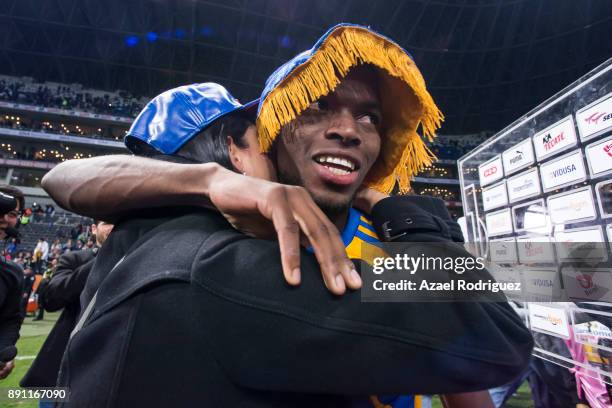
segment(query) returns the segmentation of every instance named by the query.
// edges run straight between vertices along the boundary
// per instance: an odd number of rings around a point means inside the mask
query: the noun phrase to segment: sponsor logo
[[[550,151],[550,150],[561,142],[565,140],[564,132],[562,132],[557,135],[553,137],[550,133],[547,133],[547,134],[543,136],[542,141],[544,148],[546,151]]]
[[[532,187],[534,184],[533,180],[527,179],[525,179],[522,185],[517,186],[513,188],[513,192],[515,192],[516,193]]]
[[[556,326],[562,323],[562,322],[561,318],[547,314],[546,316],[538,314],[533,314],[535,315],[533,316],[541,319],[547,321],[553,325]]]
[[[488,203],[488,202],[496,200],[502,197],[503,193],[500,192],[500,193],[490,196],[487,196],[485,199],[486,202]]]
[[[576,212],[579,212],[583,210],[589,203],[585,201],[570,201],[567,206],[566,209],[572,210]],[[566,208],[561,208],[562,211]]]
[[[576,276],[576,279],[579,285],[584,289],[590,289],[594,287],[593,281],[591,276],[583,274],[584,275],[580,275]]]
[[[605,112],[602,113],[596,112],[590,116],[584,119],[586,123],[591,124],[597,124],[600,118],[605,115]]]
[[[593,124],[597,125],[600,119],[604,122],[608,121],[608,120],[612,119],[612,113],[602,112],[603,113],[597,112],[595,112],[590,116],[584,119],[587,124]]]
[[[522,160],[523,160],[523,152],[520,150],[516,150],[515,152],[515,156],[510,159],[509,162],[510,164],[514,164]]]
[[[612,142],[611,142],[607,144],[603,147],[604,152],[610,157],[612,157]]]
[[[524,244],[525,246],[526,255],[529,257],[533,257],[537,255],[541,255],[544,253],[544,249],[542,245],[529,242],[528,242]],[[534,279],[533,281],[535,286],[539,286],[552,287],[552,281],[547,281],[540,279]],[[546,286],[541,284],[538,284],[538,282],[550,282],[550,285]]]
[[[499,217],[497,218],[493,218],[495,219],[491,222],[491,226],[496,229],[499,228],[504,227],[506,224],[506,220],[503,218]]]
[[[567,166],[554,170],[550,173],[552,177],[556,178],[557,177],[572,173],[573,172],[577,170],[575,163]]]
[[[497,173],[497,166],[492,166],[484,171],[484,177],[488,177],[492,175]]]
[[[509,248],[505,245],[504,245],[500,248],[496,248],[495,250],[495,254],[498,255],[504,255],[508,254],[508,250]]]
[[[591,295],[596,292],[598,288],[597,288],[593,282],[592,276],[584,274],[576,276],[576,279],[578,283],[584,290],[584,294],[587,296]]]

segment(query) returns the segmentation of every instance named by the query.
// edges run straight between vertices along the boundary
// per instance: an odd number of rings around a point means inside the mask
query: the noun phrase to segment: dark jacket
[[[449,241],[464,242],[464,238],[458,223],[452,219],[442,200],[438,198],[423,196],[393,196],[382,200],[373,207],[370,215],[374,226],[380,239],[384,241],[419,242],[444,242]]]
[[[52,312],[64,309],[58,320],[49,334],[36,358],[30,368],[19,384],[24,387],[50,387],[56,384],[60,363],[70,335],[76,323],[80,310],[80,303],[79,299],[94,262],[94,252],[88,249],[80,251],[68,252],[60,257],[55,272],[44,288],[42,295],[45,299],[44,304],[45,310]]]
[[[19,337],[19,333],[23,317],[20,306],[23,292],[23,271],[19,265],[6,259],[0,255],[0,351],[9,346],[14,346]]]
[[[276,242],[250,238],[232,229],[222,217],[212,212],[202,211],[179,215],[133,219],[118,224],[100,252],[89,282],[97,288],[91,313],[69,343],[60,370],[58,385],[71,387],[70,407],[176,406],[269,407],[344,407],[352,395],[415,393],[450,393],[484,389],[509,382],[525,368],[532,346],[531,336],[513,310],[506,303],[362,303],[358,290],[337,298],[324,287],[315,256],[302,250],[302,281],[299,287],[289,287],[284,280]],[[83,294],[84,302],[95,290]]]

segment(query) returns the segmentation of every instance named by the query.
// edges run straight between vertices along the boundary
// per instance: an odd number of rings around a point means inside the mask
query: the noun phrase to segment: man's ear
[[[244,168],[243,164],[241,160],[238,146],[234,142],[232,136],[228,135],[227,138],[227,143],[230,160],[233,167],[240,173],[244,173]]]

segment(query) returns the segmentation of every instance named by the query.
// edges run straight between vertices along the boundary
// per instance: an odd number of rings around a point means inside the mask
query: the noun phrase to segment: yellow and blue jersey
[[[353,208],[351,208],[349,212],[347,223],[342,233],[342,239],[346,249],[347,254],[350,259],[362,259],[361,252],[364,243],[377,245],[380,242],[371,221],[361,212]]]
[[[377,247],[380,242],[370,219],[358,210],[351,207],[346,225],[341,235],[347,254],[350,259],[369,261],[363,258],[362,249],[364,244],[369,244]],[[371,396],[369,401],[355,404],[354,408],[362,407],[389,408],[422,408],[422,396],[403,395],[401,396]],[[375,254],[377,248],[371,248],[375,251],[367,251]],[[384,253],[380,249],[380,254],[384,257]]]

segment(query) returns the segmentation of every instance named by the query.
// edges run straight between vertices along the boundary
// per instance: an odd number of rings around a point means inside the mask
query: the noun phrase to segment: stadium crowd
[[[22,248],[19,238],[12,238],[7,241],[1,254],[6,260],[14,262],[22,268],[24,275],[24,282],[21,305],[21,312],[25,316],[28,309],[28,304],[32,302],[37,305],[31,311],[36,313],[35,320],[42,320],[44,315],[43,298],[42,293],[47,283],[54,275],[60,258],[67,253],[88,250],[95,251],[96,245],[91,225],[76,224],[71,228],[69,237],[64,237],[59,229],[58,235],[52,242],[48,242],[46,237],[39,238],[36,246],[32,249],[26,247]],[[27,208],[20,219],[22,224],[27,223]],[[42,217],[48,214],[33,213],[39,215],[38,221],[42,221]]]
[[[20,78],[2,77],[0,81],[0,100],[11,102],[71,110],[80,110],[100,114],[106,114],[120,116],[133,117],[141,110],[143,105],[136,97],[125,91],[119,91],[115,93],[108,93],[86,90],[79,85],[63,85],[59,84],[49,85],[45,83],[24,80]]]
[[[119,140],[124,136],[125,129],[121,129],[108,127],[95,127],[84,125],[70,124],[66,124],[59,121],[42,120],[38,120],[25,116],[5,115],[0,117],[0,127],[9,129],[24,130],[47,133],[85,137],[100,139]]]

